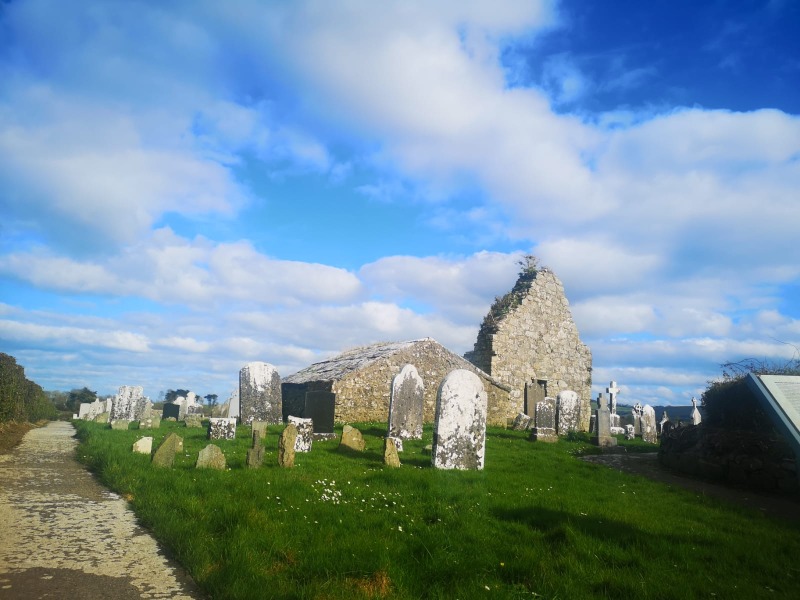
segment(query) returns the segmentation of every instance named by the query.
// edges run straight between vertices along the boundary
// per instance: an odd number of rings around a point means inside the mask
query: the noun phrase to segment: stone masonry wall
[[[537,271],[527,292],[523,292],[520,302],[499,318],[487,318],[482,325],[473,351],[464,356],[478,367],[512,388],[520,402],[513,412],[522,412],[525,384],[538,380],[547,380],[547,395],[554,397],[561,390],[570,389],[578,393],[581,401],[581,430],[588,431],[591,412],[591,351],[581,340],[571,314],[562,283],[550,270],[544,268]]]
[[[519,398],[510,398],[511,390],[492,381],[485,373],[481,373],[465,360],[449,351],[433,340],[422,340],[388,357],[379,359],[369,366],[349,374],[334,382],[332,390],[336,393],[335,421],[342,423],[372,421],[387,422],[392,379],[406,363],[416,367],[424,382],[424,422],[433,422],[438,388],[443,378],[452,370],[465,368],[475,372],[481,379],[488,394],[488,405],[487,424],[504,426],[508,418],[515,416]]]

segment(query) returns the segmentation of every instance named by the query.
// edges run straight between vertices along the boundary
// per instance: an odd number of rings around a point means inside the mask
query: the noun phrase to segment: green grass
[[[294,469],[277,467],[277,438],[280,426],[269,429],[265,466],[253,471],[243,466],[251,430],[239,426],[236,440],[216,442],[228,457],[228,471],[195,470],[196,455],[208,442],[203,431],[164,421],[158,431],[113,431],[92,423],[76,423],[82,441],[78,454],[107,485],[128,499],[139,518],[189,571],[205,592],[213,598],[564,598],[794,598],[800,584],[800,526],[767,518],[760,513],[575,459],[577,455],[591,450],[581,437],[552,444],[530,443],[525,433],[491,428],[487,433],[486,468],[479,473],[433,470],[422,446],[431,442],[430,428],[422,441],[406,441],[400,470],[382,466],[383,424],[360,424],[368,445],[364,454],[339,453],[336,441],[315,442],[311,454],[298,454]],[[142,435],[154,435],[156,444],[171,430],[184,437],[185,450],[172,469],[152,469],[148,457],[131,453],[131,444]]]

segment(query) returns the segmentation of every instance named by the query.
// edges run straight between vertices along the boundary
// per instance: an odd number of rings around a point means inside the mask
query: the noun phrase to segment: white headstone
[[[133,445],[132,450],[134,453],[138,453],[150,455],[152,450],[153,437],[143,437],[136,441]]]
[[[288,423],[294,424],[297,429],[297,434],[294,448],[296,452],[310,452],[312,447],[313,437],[313,419],[288,416]]]
[[[658,442],[655,409],[649,405],[644,405],[641,418],[642,436],[643,441],[654,444]]]
[[[239,395],[240,417],[242,423],[249,424],[254,420],[267,422],[271,424],[283,424],[281,385],[280,377],[277,370],[273,365],[263,362],[249,362],[240,370],[239,381]]]
[[[697,400],[693,396],[692,403],[693,409],[691,415],[692,425],[698,425],[701,423],[702,419],[701,415],[697,407]]]
[[[448,373],[438,389],[432,450],[432,464],[435,468],[446,469],[479,470],[484,467],[487,396],[480,378],[472,372],[464,369],[458,369]]]
[[[557,394],[556,401],[556,407],[557,431],[558,435],[566,435],[567,432],[572,430],[576,431],[580,429],[581,416],[580,413],[580,400],[577,393],[571,390],[563,390]]]
[[[619,389],[615,381],[611,381],[609,386],[606,389],[606,391],[609,395],[609,409],[612,415],[617,413],[617,395],[620,390]]]

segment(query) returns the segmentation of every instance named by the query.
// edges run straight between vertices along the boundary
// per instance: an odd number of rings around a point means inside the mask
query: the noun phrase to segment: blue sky
[[[617,379],[622,403],[685,404],[720,373],[719,363],[749,358],[783,361],[796,357],[800,343],[800,55],[798,3],[788,1],[698,2],[372,2],[136,2],[24,0],[0,3],[0,349],[17,357],[29,376],[49,390],[87,386],[106,395],[121,385],[142,385],[151,397],[178,387],[227,397],[244,362],[263,359],[285,376],[350,347],[380,341],[433,337],[459,354],[469,350],[493,298],[511,289],[523,254],[534,253],[562,279],[580,332],[593,351],[595,392]]]

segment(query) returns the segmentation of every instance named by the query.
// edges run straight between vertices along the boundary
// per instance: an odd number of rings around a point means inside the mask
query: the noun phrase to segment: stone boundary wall
[[[697,426],[689,424],[676,427],[660,437],[659,462],[668,469],[709,480],[760,490],[800,494],[796,459],[788,443],[779,434],[709,428],[702,424]]]
[[[520,401],[514,412],[522,412],[525,384],[540,380],[547,380],[547,395],[555,397],[559,391],[568,389],[577,392],[581,401],[581,430],[588,431],[591,412],[591,380],[592,358],[590,349],[581,341],[561,282],[550,270],[540,269],[530,283],[527,293],[521,294],[520,302],[499,318],[487,318],[482,325],[472,352],[464,355],[470,362],[519,393]]]

